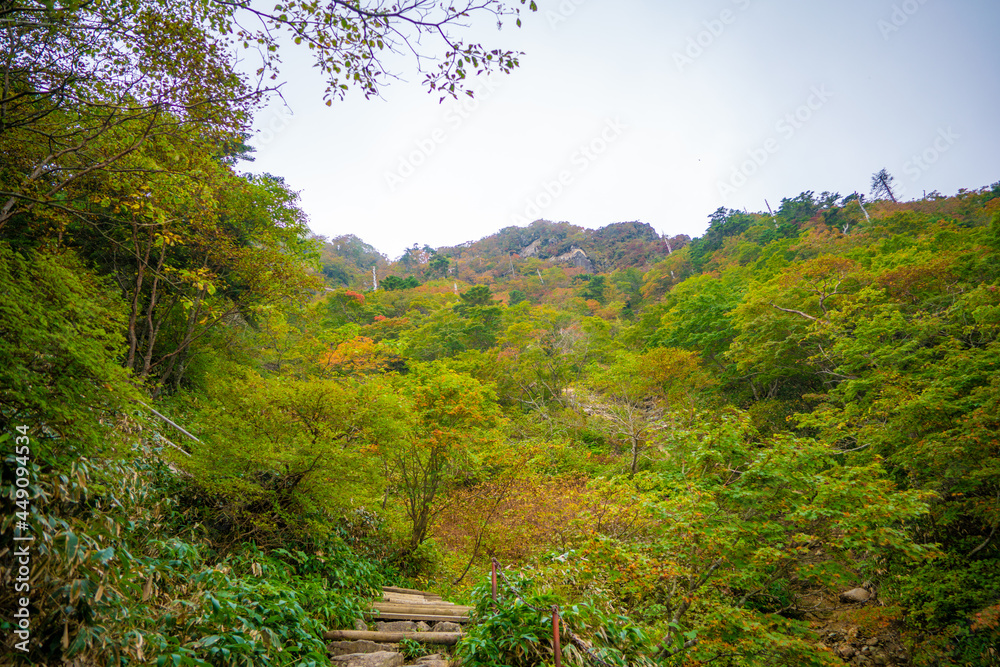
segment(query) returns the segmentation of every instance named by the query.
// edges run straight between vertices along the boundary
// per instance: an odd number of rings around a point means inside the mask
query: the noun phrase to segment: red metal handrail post
[[[553,639],[554,661],[555,667],[561,667],[561,654],[560,631],[560,618],[558,608],[553,604],[552,611]]]

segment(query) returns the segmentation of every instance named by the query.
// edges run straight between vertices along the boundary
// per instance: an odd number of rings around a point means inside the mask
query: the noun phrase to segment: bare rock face
[[[432,632],[461,632],[462,630],[461,626],[457,623],[446,621],[438,621],[431,629]]]
[[[370,653],[358,653],[332,657],[331,664],[340,667],[402,667],[404,660],[401,653],[385,651]]]
[[[570,251],[552,259],[551,262],[559,262],[568,264],[573,267],[582,269],[587,273],[594,273],[594,267],[592,262],[585,252],[579,248],[572,248]]]
[[[356,640],[352,641],[335,641],[328,644],[326,649],[331,656],[338,656],[365,653],[372,653],[385,651],[394,652],[398,648],[393,644],[388,644],[378,643],[368,640]]]
[[[364,619],[359,618],[354,620],[353,629],[359,631],[368,631],[368,626]]]
[[[411,621],[396,621],[384,622],[380,621],[375,623],[377,631],[386,632],[413,632],[417,631],[417,626],[415,622]]]
[[[864,588],[859,587],[841,593],[840,596],[841,601],[849,603],[858,603],[867,601],[872,597],[872,593],[868,590]]]
[[[430,631],[431,627],[430,625],[423,621],[417,621],[416,624],[416,632],[425,632]]]
[[[836,649],[836,654],[845,660],[849,660],[855,655],[856,651],[850,644],[845,643],[838,646]]]

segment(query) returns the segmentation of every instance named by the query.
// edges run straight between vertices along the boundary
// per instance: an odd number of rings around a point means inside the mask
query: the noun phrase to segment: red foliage
[[[365,298],[363,294],[350,290],[344,290],[341,294],[345,297],[353,299],[360,305],[364,305],[365,301]]]

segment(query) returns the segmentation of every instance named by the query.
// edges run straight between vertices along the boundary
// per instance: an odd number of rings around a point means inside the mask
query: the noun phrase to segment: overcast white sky
[[[867,193],[872,172],[887,167],[906,199],[988,185],[1000,179],[1000,4],[992,0],[538,0],[539,13],[525,15],[521,30],[509,25],[497,34],[488,16],[476,28],[479,39],[525,52],[518,71],[476,84],[476,101],[444,102],[424,91],[412,66],[375,101],[355,94],[329,108],[322,104],[322,85],[305,55],[284,55],[288,111],[277,103],[259,116],[256,161],[244,168],[283,176],[300,195],[314,232],[328,236],[353,233],[394,258],[414,242],[438,247],[481,238],[507,226],[544,218],[595,228],[613,222],[639,220],[666,234],[702,235],[710,214],[720,206],[757,211],[806,190]]]

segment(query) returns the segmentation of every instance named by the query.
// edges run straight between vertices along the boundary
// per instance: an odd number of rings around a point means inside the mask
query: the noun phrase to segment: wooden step
[[[398,620],[419,621],[424,621],[430,623],[435,623],[441,621],[446,621],[460,624],[469,622],[469,617],[465,615],[429,614],[405,613],[381,613],[376,618],[381,621],[394,621]]]
[[[432,604],[419,604],[384,602],[376,602],[371,605],[371,610],[383,613],[406,613],[460,615],[467,615],[472,611],[473,607],[443,602]]]
[[[334,630],[323,633],[324,640],[368,640],[376,642],[401,642],[404,638],[428,644],[454,645],[461,637],[463,633],[425,632],[390,632],[347,630]]]
[[[426,598],[434,598],[441,599],[440,595],[412,589],[396,587],[385,586],[381,588],[385,592],[413,595]]]
[[[401,603],[402,604],[409,603],[414,604],[441,603],[444,601],[439,597],[429,598],[413,595],[387,592],[383,592],[382,601],[387,602]]]
[[[466,623],[473,607],[443,601],[439,595],[397,587],[383,587],[383,600],[372,602],[366,615],[381,620],[403,620],[433,622],[445,621],[457,623]]]

